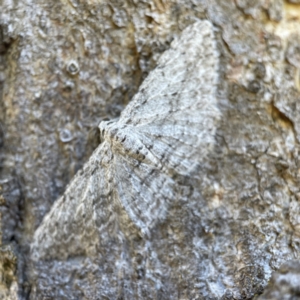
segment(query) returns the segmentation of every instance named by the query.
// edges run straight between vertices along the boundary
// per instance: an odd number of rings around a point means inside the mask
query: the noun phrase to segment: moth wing
[[[175,186],[173,179],[156,168],[152,165],[146,164],[131,157],[117,156],[114,163],[117,186],[117,194],[118,200],[125,210],[134,224],[140,228],[144,234],[148,234],[150,229],[154,227],[159,222],[164,220],[167,215],[169,204],[173,201],[176,194],[174,190]]]
[[[180,38],[173,42],[170,49],[163,54],[159,60],[157,68],[151,72],[141,86],[138,92],[123,112],[119,121],[121,123],[134,125],[135,130],[140,134],[141,139],[151,152],[162,161],[171,172],[185,175],[189,175],[199,167],[199,163],[208,153],[214,143],[214,135],[220,114],[217,104],[217,91],[219,58],[212,24],[207,21],[200,21],[185,29]]]
[[[99,245],[99,232],[108,231],[109,224],[113,220],[111,207],[113,183],[108,184],[108,179],[110,176],[110,169],[109,167],[112,154],[108,145],[104,143],[97,148],[82,170],[78,172],[66,190],[63,196],[56,201],[48,213],[35,233],[32,245],[32,255],[33,259],[37,260],[41,257],[46,258],[57,258],[62,259],[72,255],[87,255],[96,250],[97,245]]]
[[[141,126],[152,123],[157,120],[170,119],[170,112],[177,111],[184,115],[187,110],[190,114],[192,108],[199,110],[204,109],[215,115],[216,93],[218,78],[219,54],[218,52],[212,24],[208,21],[199,21],[190,26],[185,29],[179,39],[172,42],[170,49],[164,52],[158,61],[158,65],[148,76],[141,85],[138,92],[124,110],[121,115],[120,119],[120,123],[130,124]]]

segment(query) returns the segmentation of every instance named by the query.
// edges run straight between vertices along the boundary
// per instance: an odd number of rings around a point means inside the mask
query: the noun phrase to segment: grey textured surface
[[[298,122],[300,91],[298,61],[299,5],[279,0],[267,1],[179,0],[157,1],[83,1],[79,0],[46,2],[42,0],[11,1],[3,0],[0,4],[0,183],[2,190],[0,211],[2,215],[2,243],[11,250],[0,254],[0,264],[4,275],[1,282],[1,293],[14,300],[18,288],[20,299],[98,299],[114,298],[189,299],[252,299],[254,295],[262,292],[270,277],[286,260],[299,259],[299,138]],[[107,232],[104,239],[98,240],[98,234],[89,230],[89,222],[84,236],[91,236],[84,243],[94,242],[87,254],[65,256],[63,251],[52,259],[38,261],[34,270],[27,259],[29,243],[36,228],[57,197],[63,193],[66,185],[100,142],[96,127],[104,117],[115,118],[137,90],[142,79],[155,65],[160,54],[169,47],[170,41],[191,23],[206,17],[217,26],[215,35],[220,53],[219,85],[217,91],[218,107],[221,113],[220,124],[216,131],[216,142],[199,171],[200,180],[192,183],[197,189],[175,190],[176,194],[186,195],[173,201],[162,221],[157,223],[151,231],[151,237],[143,235],[121,204],[111,209],[117,212],[119,225]],[[16,268],[6,267],[15,265],[14,254],[18,257]],[[66,218],[66,227],[73,227]],[[151,280],[147,274],[154,274]]]
[[[57,201],[36,232],[32,246],[32,256],[35,261],[58,259],[69,259],[75,256],[81,256],[94,262],[98,259],[109,259],[100,255],[112,240],[117,239],[122,243],[123,235],[132,225],[136,227],[137,235],[141,237],[145,247],[144,251],[149,251],[147,244],[151,242],[151,235],[156,235],[165,220],[173,217],[171,212],[178,201],[186,201],[190,195],[199,193],[196,182],[200,179],[201,169],[214,145],[216,128],[220,114],[217,106],[216,95],[218,76],[218,53],[211,22],[205,21],[196,23],[184,31],[180,39],[172,43],[171,48],[162,55],[155,70],[151,72],[132,101],[122,113],[118,122],[100,122],[100,128],[102,143],[95,151],[88,162],[71,183],[62,197]],[[161,285],[163,275],[155,274],[155,270],[144,270],[145,281],[154,281],[154,285]],[[118,274],[116,265],[107,283],[111,285]],[[127,259],[121,257],[115,264],[125,265]],[[126,299],[130,299],[133,292],[129,289]],[[97,287],[105,284],[99,277]],[[118,285],[126,278],[120,277]],[[133,272],[128,265],[126,272]],[[87,293],[87,286],[82,293]],[[103,296],[100,291],[98,297]]]
[[[19,296],[26,299],[31,290],[26,275],[28,246],[35,230],[56,199],[64,192],[66,186],[87,160],[98,145],[97,130],[100,120],[117,117],[136,92],[143,78],[154,68],[161,53],[168,48],[170,43],[187,25],[204,16],[204,10],[200,7],[193,11],[194,4],[183,1],[180,6],[176,1],[163,4],[159,1],[136,2],[130,1],[62,1],[48,2],[41,0],[12,1],[2,0],[0,4],[0,182],[5,184],[3,190],[8,191],[4,205],[0,207],[2,214],[2,244],[17,246]]]
[[[263,294],[255,299],[260,300],[296,300],[300,299],[300,262],[297,260],[292,260],[283,264],[272,276],[270,281],[265,289]]]

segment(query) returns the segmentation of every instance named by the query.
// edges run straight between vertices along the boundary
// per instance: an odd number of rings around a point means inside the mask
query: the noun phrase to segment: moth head
[[[113,119],[115,120],[102,121],[99,125],[100,135],[100,139],[102,143],[105,140],[111,140],[115,139],[116,136],[119,131],[119,125],[117,122],[117,120]]]

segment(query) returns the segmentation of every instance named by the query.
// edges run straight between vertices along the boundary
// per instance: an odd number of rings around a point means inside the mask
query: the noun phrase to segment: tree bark
[[[299,160],[300,122],[299,91],[300,45],[299,26],[300,6],[294,1],[273,0],[249,1],[160,0],[146,1],[103,1],[99,2],[74,0],[49,2],[41,1],[12,1],[2,0],[0,4],[0,189],[2,242],[0,254],[0,296],[5,299],[112,299],[250,299],[263,292],[274,271],[287,261],[299,258],[299,209]],[[38,267],[29,260],[30,245],[35,231],[54,202],[64,191],[67,184],[87,160],[100,142],[97,127],[101,120],[116,118],[135,94],[146,75],[154,68],[159,57],[182,30],[199,19],[207,19],[214,24],[218,48],[221,54],[220,69],[220,84],[217,97],[219,109],[222,115],[217,131],[214,149],[203,167],[203,179],[197,188],[202,198],[197,203],[197,217],[191,219],[190,212],[179,206],[172,209],[177,220],[171,220],[152,237],[148,253],[142,253],[146,243],[134,230],[129,228],[124,242],[115,249],[114,244],[104,247],[101,261],[86,257],[57,258],[50,261],[40,261]],[[157,281],[145,277],[151,268],[156,271]],[[129,263],[125,269],[116,268],[115,261]],[[149,256],[155,257],[157,265],[149,263]],[[103,265],[102,273],[96,271]]]

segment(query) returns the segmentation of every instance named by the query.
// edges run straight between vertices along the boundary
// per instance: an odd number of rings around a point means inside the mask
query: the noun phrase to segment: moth
[[[197,21],[183,31],[180,37],[172,42],[170,49],[161,55],[156,69],[152,71],[142,84],[138,92],[116,121],[102,121],[99,126],[102,141],[83,168],[70,183],[62,197],[56,201],[36,232],[32,246],[38,256],[60,255],[58,248],[67,244],[70,253],[77,253],[84,241],[108,232],[111,226],[116,226],[120,210],[124,210],[131,222],[145,235],[149,234],[158,223],[164,220],[175,196],[177,185],[197,175],[200,167],[214,144],[216,127],[220,114],[217,104],[217,96],[219,54],[212,24],[208,21]]]

